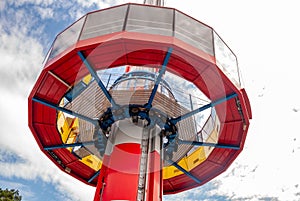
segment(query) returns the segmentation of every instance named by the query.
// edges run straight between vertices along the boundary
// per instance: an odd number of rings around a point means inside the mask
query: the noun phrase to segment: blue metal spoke
[[[183,168],[177,163],[171,160],[168,160],[169,163],[171,163],[171,165],[175,167],[189,177],[199,184],[203,181],[200,180],[192,174]]]
[[[36,99],[35,97],[31,99],[36,102],[37,102],[49,107],[57,110],[68,114],[79,118],[89,122],[95,125],[96,126],[98,126],[98,120],[96,120],[86,116],[80,114],[67,109],[62,107],[60,107],[52,103],[50,103],[44,100],[37,98]]]
[[[174,118],[173,118],[169,121],[174,124],[178,123],[180,121],[190,117],[207,109],[215,106],[224,102],[233,98],[237,97],[237,94],[235,93],[228,95],[222,98],[212,102],[199,108],[185,114],[181,116]]]
[[[100,87],[102,91],[106,97],[112,105],[112,107],[117,107],[117,105],[110,94],[109,93],[101,80],[94,69],[88,61],[87,59],[81,51],[78,51],[77,53],[89,71],[90,73],[94,78],[97,82],[99,87]]]
[[[152,103],[154,99],[156,93],[159,85],[161,81],[162,77],[165,73],[167,64],[169,60],[173,49],[171,48],[169,48],[165,57],[161,70],[160,69],[159,74],[157,78],[153,89],[150,96],[147,105],[146,103],[146,108],[150,109],[152,107]]]
[[[92,141],[90,141],[88,142],[73,143],[71,144],[63,144],[50,146],[44,147],[44,150],[50,150],[62,148],[71,148],[79,146],[82,146],[91,145],[95,143]]]
[[[181,144],[186,144],[198,146],[207,146],[211,147],[220,148],[232,149],[239,150],[240,148],[240,146],[234,145],[225,144],[221,144],[217,143],[218,144],[205,142],[192,141],[178,140],[178,143]]]
[[[88,181],[88,183],[90,183],[100,174],[100,170],[98,170]]]

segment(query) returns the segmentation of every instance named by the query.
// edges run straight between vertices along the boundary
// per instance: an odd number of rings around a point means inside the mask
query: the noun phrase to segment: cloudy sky
[[[213,27],[237,55],[243,77],[244,85],[249,95],[253,111],[253,115],[244,150],[237,159],[227,171],[202,187],[176,195],[163,197],[165,201],[175,200],[300,200],[300,136],[299,128],[300,118],[300,70],[299,61],[300,33],[299,24],[300,14],[297,0],[253,0],[249,1],[231,0],[212,0],[208,1],[196,0],[165,0],[167,6],[176,8]],[[0,0],[0,9],[0,132],[0,188],[18,188],[25,201],[53,200],[60,201],[72,200],[85,201],[92,200],[95,189],[79,182],[61,171],[45,156],[40,151],[27,125],[27,98],[41,70],[43,59],[56,35],[71,23],[87,12],[117,4],[129,2],[125,0],[79,0],[75,1],[49,0]],[[143,0],[136,0],[131,2],[143,3]]]

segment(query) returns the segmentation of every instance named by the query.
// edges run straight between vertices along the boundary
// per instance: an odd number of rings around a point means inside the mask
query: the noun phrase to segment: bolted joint
[[[129,108],[129,115],[131,116],[133,124],[137,124],[139,119],[146,120],[147,120],[147,126],[149,126],[151,122],[149,115],[149,109],[145,108],[144,106],[136,105],[130,105]]]
[[[106,112],[103,113],[100,117],[98,121],[99,121],[99,125],[102,130],[104,134],[109,134],[109,133],[111,126],[115,121],[112,113],[111,108],[108,108]]]
[[[168,136],[172,134],[177,134],[177,129],[176,125],[172,122],[172,119],[168,118],[166,121],[164,128],[165,132],[165,136]]]

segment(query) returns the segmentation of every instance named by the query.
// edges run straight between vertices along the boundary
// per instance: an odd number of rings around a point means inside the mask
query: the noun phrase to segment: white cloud
[[[35,37],[29,35],[32,28],[36,26],[38,21],[32,20],[34,16],[30,14],[25,15],[26,11],[21,9],[14,14],[8,9],[6,15],[0,21],[0,52],[1,56],[0,71],[0,119],[1,123],[0,132],[0,144],[1,150],[5,150],[5,153],[10,153],[10,156],[15,155],[14,157],[4,158],[0,157],[0,175],[4,178],[19,178],[31,181],[38,179],[55,185],[58,191],[73,200],[91,200],[95,189],[76,180],[63,172],[50,161],[39,149],[28,127],[28,108],[27,98],[38,75],[42,68],[42,63],[44,56],[44,48],[41,43],[40,38],[37,38],[38,32],[36,31]],[[15,22],[7,20],[14,16]],[[43,26],[38,29],[43,30]],[[26,196],[30,196],[25,191]],[[19,5],[26,2],[22,1]],[[34,3],[43,3],[37,1]]]
[[[41,45],[36,39],[28,37],[17,31],[13,31],[13,34],[1,33],[0,38],[0,52],[1,56],[0,71],[0,75],[1,79],[0,84],[0,88],[13,89],[18,89],[18,93],[19,92],[24,94],[29,91],[24,91],[24,84],[26,85],[31,84],[36,78],[37,73],[40,71],[43,57],[43,50]]]
[[[78,0],[78,2],[79,2],[83,5],[90,5],[94,4],[99,6],[98,7],[102,9],[105,8],[118,5],[127,3],[131,2],[129,3],[143,3],[143,0]]]
[[[6,6],[6,1],[0,1],[0,11],[4,10]]]
[[[26,4],[39,5],[44,6],[48,6],[52,4],[53,4],[54,0],[12,0],[14,1],[9,1],[10,6],[11,5],[15,5],[19,7],[24,5]]]
[[[1,114],[5,114],[5,117],[1,116],[0,145],[2,149],[6,150],[6,153],[10,153],[9,155],[13,154],[17,156],[17,161],[6,161],[3,157],[0,161],[0,174],[2,177],[11,178],[15,177],[34,181],[32,180],[40,179],[46,182],[54,184],[59,192],[70,197],[71,200],[85,200],[92,197],[94,193],[94,188],[86,185],[81,182],[76,180],[63,172],[50,161],[39,149],[27,125],[27,98],[20,94],[15,94],[1,90],[2,97],[6,97],[0,100],[0,108]]]
[[[53,18],[54,14],[54,12],[52,8],[37,7],[36,9],[39,14],[40,15],[42,20],[49,18],[51,18],[49,19]]]

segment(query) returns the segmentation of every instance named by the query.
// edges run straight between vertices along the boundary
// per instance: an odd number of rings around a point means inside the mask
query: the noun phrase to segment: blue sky
[[[299,61],[300,31],[298,27],[300,17],[297,0],[276,1],[266,0],[262,1],[216,0],[212,1],[192,0],[166,0],[166,5],[180,10],[213,27],[237,55],[243,77],[244,85],[249,95],[253,112],[253,116],[244,150],[228,170],[221,175],[202,187],[176,195],[164,197],[164,200],[182,200],[186,201],[205,200],[300,200],[300,178],[299,169],[300,149],[299,124],[300,120]],[[42,154],[28,128],[27,111],[27,98],[42,67],[42,62],[56,34],[87,12],[113,5],[128,2],[124,0],[105,1],[95,0],[59,1],[51,0],[0,0],[0,7],[0,123],[0,188],[18,188],[24,201],[45,200],[50,201],[54,200],[59,201],[73,200],[84,201],[92,200],[95,189],[80,182],[63,173]],[[136,0],[131,2],[144,2]]]

